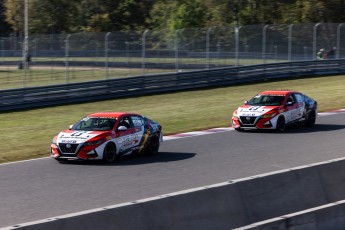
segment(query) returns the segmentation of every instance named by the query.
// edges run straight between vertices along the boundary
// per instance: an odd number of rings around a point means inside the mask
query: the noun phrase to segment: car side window
[[[138,116],[131,116],[131,117],[134,127],[140,127],[145,124],[144,123],[144,122],[142,118]]]
[[[295,94],[296,101],[299,103],[304,102],[304,99],[302,95],[300,94]]]
[[[293,105],[295,103],[295,99],[293,95],[294,94],[290,94],[287,100],[287,103],[290,103],[290,101]]]
[[[129,117],[126,117],[122,118],[119,124],[119,126],[125,126],[127,128],[131,128],[132,127],[130,118]]]

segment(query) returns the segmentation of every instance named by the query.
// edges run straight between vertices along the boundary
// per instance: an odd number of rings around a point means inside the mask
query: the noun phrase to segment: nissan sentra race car
[[[258,94],[234,111],[232,117],[232,125],[234,129],[238,131],[246,129],[275,129],[282,132],[285,130],[286,126],[298,123],[302,123],[308,126],[311,126],[315,124],[318,111],[317,102],[313,99],[299,92],[287,90],[275,90],[273,91],[265,91]]]
[[[99,112],[88,115],[72,126],[67,130],[61,132],[53,138],[51,145],[51,157],[61,162],[73,159],[86,160],[103,160],[106,162],[113,162],[117,156],[137,153],[156,154],[159,150],[160,144],[163,140],[162,126],[158,123],[148,118],[138,114],[121,112]]]

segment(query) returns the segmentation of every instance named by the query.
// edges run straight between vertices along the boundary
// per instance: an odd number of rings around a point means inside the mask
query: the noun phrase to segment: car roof
[[[267,90],[269,91],[264,91],[259,93],[259,94],[263,94],[278,95],[286,95],[292,93],[298,93],[298,92],[290,90]]]
[[[140,115],[138,114],[126,112],[97,112],[95,113],[89,114],[88,117],[104,117],[115,118],[119,118],[123,116],[130,115]]]

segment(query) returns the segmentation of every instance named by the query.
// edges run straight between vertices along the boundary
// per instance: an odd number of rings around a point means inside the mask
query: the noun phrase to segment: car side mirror
[[[294,105],[293,104],[293,102],[290,101],[285,104],[288,106]]]
[[[117,130],[120,131],[126,131],[127,129],[127,127],[123,126],[119,126]]]
[[[69,130],[71,130],[73,126],[74,125],[70,125],[69,128]]]
[[[244,104],[248,104],[248,101],[244,101]]]

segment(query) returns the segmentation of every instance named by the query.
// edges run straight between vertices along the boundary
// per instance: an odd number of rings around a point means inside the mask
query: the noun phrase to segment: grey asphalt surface
[[[313,128],[299,127],[289,128],[285,133],[263,132],[254,131],[246,132],[240,132],[233,131],[166,141],[162,145],[158,156],[123,157],[113,164],[91,163],[75,163],[61,164],[52,159],[42,159],[11,164],[0,165],[0,227],[8,226],[70,213],[107,206],[183,190],[274,171],[328,160],[345,156],[345,113],[319,117],[316,124]],[[47,146],[47,155],[50,147]]]

